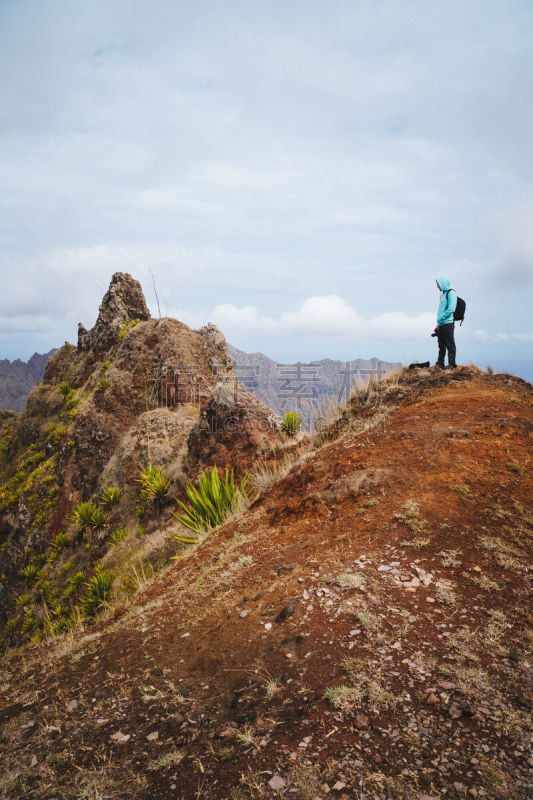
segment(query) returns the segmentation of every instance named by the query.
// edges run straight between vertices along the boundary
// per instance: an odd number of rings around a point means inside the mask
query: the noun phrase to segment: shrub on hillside
[[[118,487],[107,487],[101,492],[100,499],[101,504],[109,508],[117,506],[119,504],[121,497],[121,489]]]
[[[95,616],[102,610],[108,607],[111,596],[111,592],[113,581],[113,575],[105,570],[100,568],[92,578],[85,584],[86,590],[81,602],[81,606],[83,611],[86,616],[91,618]]]
[[[75,524],[79,531],[98,530],[103,527],[106,521],[105,513],[92,501],[84,501],[77,504],[74,508],[70,516],[71,519]]]
[[[150,464],[142,469],[137,482],[140,486],[138,493],[139,500],[138,509],[139,515],[142,516],[150,506],[160,509],[166,500],[171,483],[171,479],[167,477],[164,469]]]
[[[185,489],[189,502],[188,504],[180,500],[176,501],[181,511],[174,513],[175,518],[185,527],[193,531],[196,535],[216,527],[246,504],[249,500],[246,489],[249,476],[245,475],[238,486],[235,484],[234,471],[226,468],[223,480],[216,466],[208,470],[204,470],[198,478],[198,487],[190,482]],[[195,541],[189,537],[181,537],[176,534],[175,539],[186,542]]]
[[[282,430],[290,436],[293,436],[297,434],[303,425],[303,421],[301,417],[298,412],[294,411],[285,411],[282,422]]]

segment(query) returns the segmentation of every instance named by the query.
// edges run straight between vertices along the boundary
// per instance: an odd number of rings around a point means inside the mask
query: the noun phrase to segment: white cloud
[[[402,311],[398,311],[381,315],[375,318],[370,320],[370,325],[369,336],[373,336],[380,339],[410,339],[429,335],[435,326],[435,315],[429,312],[425,312],[411,316]]]
[[[428,335],[434,325],[434,316],[430,312],[411,316],[401,310],[369,318],[365,318],[342,298],[337,295],[309,296],[297,309],[280,312],[277,316],[265,314],[253,306],[238,307],[232,304],[221,304],[214,307],[210,313],[202,315],[191,314],[185,310],[175,312],[180,319],[196,326],[211,321],[222,330],[229,341],[235,338],[242,340],[246,335],[276,337],[313,337],[317,339],[351,337],[360,340],[405,340]]]
[[[22,334],[47,335],[55,330],[55,324],[51,317],[43,315],[29,315],[14,314],[12,315],[0,315],[0,336],[8,338],[10,335],[24,333]]]
[[[301,335],[322,336],[339,336],[350,334],[361,333],[364,328],[364,322],[356,310],[350,307],[346,301],[336,295],[308,297],[296,311],[283,312],[280,317],[280,327],[284,332]]]
[[[486,343],[522,343],[533,342],[533,332],[515,333],[507,333],[501,332],[491,333],[479,328],[475,333],[475,337],[480,341]]]

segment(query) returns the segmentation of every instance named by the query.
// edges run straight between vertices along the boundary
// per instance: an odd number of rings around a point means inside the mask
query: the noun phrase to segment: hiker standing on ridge
[[[438,288],[441,293],[437,316],[437,324],[434,331],[438,341],[438,358],[436,364],[437,367],[444,368],[446,352],[448,353],[448,367],[452,369],[456,368],[456,348],[454,336],[454,314],[457,304],[457,293],[450,287],[450,282],[447,278],[439,277],[436,282]]]

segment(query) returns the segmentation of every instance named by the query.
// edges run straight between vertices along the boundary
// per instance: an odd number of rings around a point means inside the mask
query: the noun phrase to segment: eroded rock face
[[[118,341],[120,332],[130,323],[137,321],[144,321],[150,319],[150,315],[140,283],[127,273],[114,273],[109,288],[101,303],[98,318],[94,327],[89,331],[80,323],[78,327],[78,351],[87,351],[91,349],[99,351],[105,351]]]
[[[232,373],[233,369],[234,359],[228,355],[226,339],[220,330],[213,323],[209,323],[201,328],[199,332],[203,338],[205,343],[205,348],[207,352],[209,365],[215,377],[218,381],[225,381]]]
[[[175,522],[172,512],[177,497],[185,497],[184,487],[206,467],[234,468],[237,481],[280,445],[279,419],[236,381],[224,336],[211,324],[199,331],[171,318],[151,319],[139,283],[128,275],[116,273],[102,301],[97,322],[90,332],[80,324],[77,347],[67,343],[49,358],[42,383],[33,388],[22,415],[0,414],[0,482],[6,483],[0,501],[0,544],[2,548],[2,571],[9,579],[9,597],[3,596],[0,580],[0,650],[8,617],[17,617],[17,641],[23,641],[22,612],[16,604],[16,597],[26,589],[21,570],[31,559],[46,558],[58,534],[70,538],[68,557],[75,571],[87,572],[111,549],[108,537],[114,528],[136,532],[142,516],[142,535],[155,533],[162,554],[165,547],[165,533]],[[118,487],[121,497],[112,510],[105,507],[103,528],[81,531],[72,515],[78,503],[90,501],[103,510],[102,491]],[[159,467],[169,481],[167,493],[156,508],[139,505],[140,476],[147,466]],[[66,591],[68,578],[54,549],[49,568],[61,592]],[[87,551],[83,537],[95,539]]]
[[[193,470],[215,464],[220,467],[236,467],[239,474],[252,471],[258,460],[268,456],[279,446],[280,428],[280,419],[269,409],[261,404],[254,395],[238,383],[229,381],[217,385],[208,401],[203,404],[199,422],[191,432],[188,442],[188,459]]]
[[[101,302],[97,321],[91,331],[79,324],[77,348],[67,343],[49,358],[42,384],[33,390],[17,431],[8,444],[11,461],[20,460],[26,447],[34,442],[36,451],[55,458],[53,469],[58,485],[58,499],[52,503],[43,526],[49,532],[68,522],[68,514],[73,504],[97,495],[105,485],[130,486],[129,495],[134,498],[139,470],[147,463],[163,465],[174,481],[173,492],[178,492],[187,479],[194,479],[204,466],[234,467],[238,475],[252,469],[256,460],[279,445],[279,420],[235,379],[232,357],[228,355],[225,337],[212,323],[197,331],[174,319],[151,319],[140,284],[128,274],[116,272]],[[124,500],[124,515],[132,512]],[[61,432],[53,439],[56,428]]]

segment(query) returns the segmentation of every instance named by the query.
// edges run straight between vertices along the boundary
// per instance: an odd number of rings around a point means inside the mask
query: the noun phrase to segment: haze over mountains
[[[402,366],[400,363],[385,362],[375,358],[367,360],[357,359],[344,362],[339,360],[323,359],[307,363],[281,364],[260,353],[249,354],[228,345],[228,352],[235,360],[234,368],[237,379],[253,392],[266,405],[281,415],[288,410],[298,410],[307,429],[312,430],[314,425],[323,415],[328,413],[328,407],[346,404],[355,386],[366,384],[371,380],[380,380],[385,374]]]
[[[28,396],[32,388],[42,380],[47,360],[54,350],[46,354],[35,353],[27,362],[17,359],[12,361],[5,359],[0,359],[0,409],[9,409],[19,412],[23,410]]]

